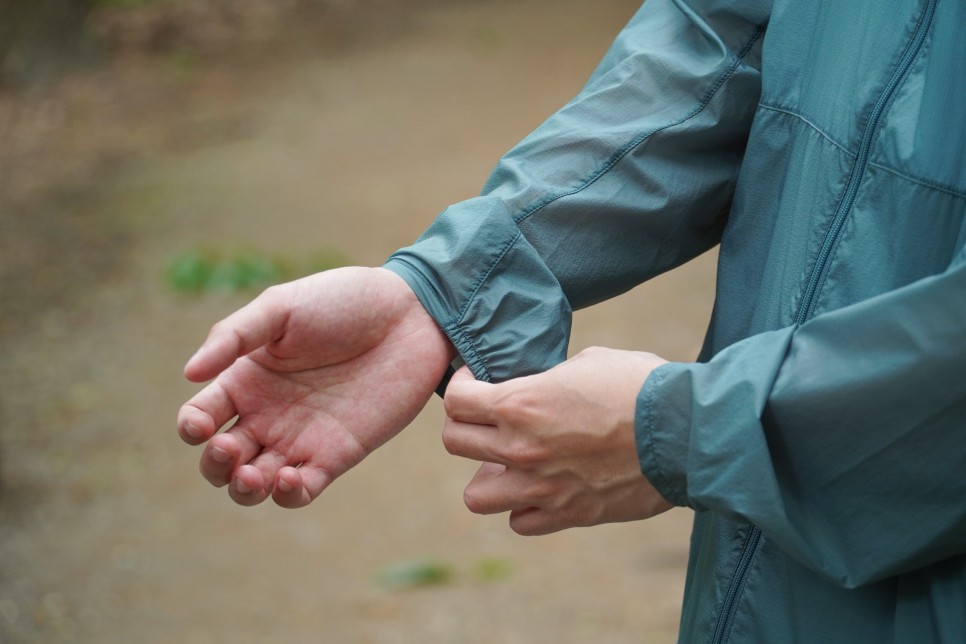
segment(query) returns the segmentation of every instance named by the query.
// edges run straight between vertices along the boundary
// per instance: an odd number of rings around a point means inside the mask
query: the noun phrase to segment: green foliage
[[[453,583],[457,576],[455,567],[446,562],[431,558],[425,558],[398,562],[388,566],[378,572],[377,581],[384,587],[396,590]],[[507,579],[513,572],[513,563],[506,559],[491,557],[482,557],[470,566],[470,575],[473,580],[480,582],[493,582]]]
[[[422,559],[395,563],[381,570],[378,574],[378,579],[381,585],[393,589],[400,589],[443,584],[451,582],[455,576],[453,568],[447,563],[431,559]]]
[[[248,250],[237,251],[229,253],[208,249],[186,251],[177,255],[170,261],[165,274],[165,280],[168,286],[177,292],[195,294],[210,292],[236,292],[262,289],[272,284],[290,280],[305,275],[343,266],[349,263],[346,257],[336,251],[322,251],[311,256],[306,261],[295,261],[281,256],[269,256]]]
[[[209,283],[210,277],[214,270],[214,263],[208,258],[197,252],[187,252],[180,255],[171,261],[166,272],[166,280],[169,286],[180,292],[201,292]]]
[[[502,580],[507,578],[511,575],[513,566],[509,560],[500,558],[490,557],[485,557],[478,560],[473,567],[473,575],[475,579],[486,582]]]

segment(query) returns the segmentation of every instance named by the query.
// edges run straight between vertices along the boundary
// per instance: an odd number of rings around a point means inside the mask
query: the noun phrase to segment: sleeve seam
[[[684,124],[702,112],[712,100],[718,91],[737,70],[748,53],[764,32],[764,28],[758,25],[748,42],[735,58],[731,65],[720,75],[696,108],[681,118],[662,126],[654,128],[636,137],[622,147],[586,179],[582,184],[571,190],[549,196],[525,210],[518,216],[513,218],[517,225],[548,205],[560,199],[578,194],[592,185],[616,166],[619,162],[653,135],[668,129]]]

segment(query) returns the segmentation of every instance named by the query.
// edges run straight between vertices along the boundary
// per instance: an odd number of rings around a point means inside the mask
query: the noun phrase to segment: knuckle
[[[544,445],[535,442],[531,439],[527,438],[518,438],[513,440],[510,444],[506,446],[504,456],[507,460],[524,469],[532,469],[547,461],[549,457],[549,452]]]
[[[458,391],[459,387],[458,383],[451,383],[446,389],[443,399],[443,406],[445,415],[449,418],[453,418],[460,408],[458,397]]]
[[[447,452],[452,455],[457,455],[458,447],[457,442],[452,431],[445,427],[441,436],[443,445]]]
[[[217,337],[225,334],[228,330],[228,325],[224,319],[216,322],[211,326],[209,333],[209,338]]]
[[[606,348],[598,346],[590,346],[581,350],[574,358],[592,358],[600,355],[608,351]]]
[[[279,299],[285,289],[286,284],[275,284],[270,286],[269,286],[262,291],[258,297],[260,300],[271,302]]]
[[[505,395],[498,400],[494,402],[494,414],[510,427],[519,427],[523,428],[532,426],[540,415],[539,406],[532,393],[525,389],[517,389]]]
[[[539,479],[531,483],[527,491],[527,498],[542,506],[547,505],[559,496],[560,491],[559,486],[553,480],[547,479]]]

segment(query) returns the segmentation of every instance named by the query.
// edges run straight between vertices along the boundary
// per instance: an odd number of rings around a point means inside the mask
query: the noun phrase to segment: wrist
[[[394,288],[398,293],[405,311],[405,316],[413,320],[414,325],[426,330],[426,336],[433,339],[435,352],[445,355],[446,364],[450,364],[458,358],[458,353],[454,345],[444,332],[436,320],[432,317],[407,281],[397,273],[384,267],[376,267],[375,270],[383,274],[394,284]]]

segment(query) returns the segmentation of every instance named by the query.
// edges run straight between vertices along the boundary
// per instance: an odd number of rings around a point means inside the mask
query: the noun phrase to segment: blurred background
[[[181,444],[175,432],[176,409],[198,388],[181,379],[181,367],[214,322],[246,302],[268,284],[341,264],[379,265],[395,248],[408,243],[448,204],[477,194],[496,158],[576,93],[639,2],[628,0],[0,0],[0,642],[674,642],[691,521],[689,511],[675,510],[648,522],[605,526],[526,540],[511,533],[504,517],[475,517],[463,507],[460,494],[477,466],[447,455],[440,444],[441,406],[435,399],[412,427],[339,481],[307,509],[240,508],[196,474],[199,449]],[[709,317],[715,258],[710,254],[633,292],[577,316],[573,351],[592,344],[650,350],[672,359],[694,359]]]

